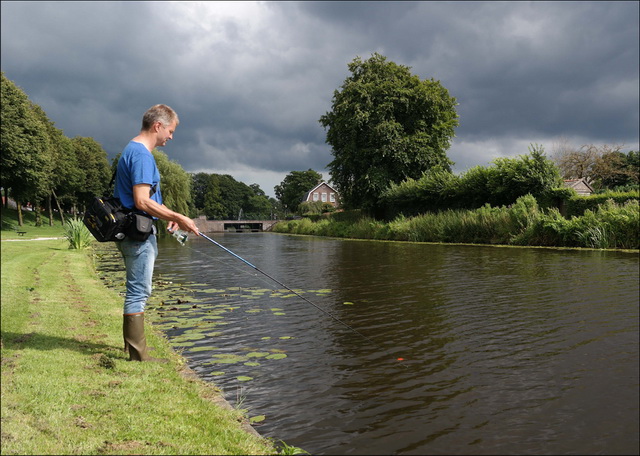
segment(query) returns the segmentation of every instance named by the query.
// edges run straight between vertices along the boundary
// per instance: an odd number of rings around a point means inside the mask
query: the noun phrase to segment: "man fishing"
[[[168,209],[163,203],[160,185],[160,175],[152,152],[154,148],[164,146],[172,138],[179,122],[176,112],[168,106],[159,103],[147,110],[143,116],[141,132],[127,144],[118,162],[114,194],[126,208],[140,211],[153,217],[154,221],[159,218],[169,222],[167,228],[171,231],[179,229],[199,235],[199,231],[193,220],[186,216]],[[139,241],[128,238],[116,243],[123,257],[126,270],[126,294],[124,302],[123,321],[124,348],[129,354],[130,360],[141,361],[167,361],[149,357],[144,330],[144,312],[146,303],[152,291],[152,278],[155,261],[158,253],[155,224],[152,233],[145,241]]]

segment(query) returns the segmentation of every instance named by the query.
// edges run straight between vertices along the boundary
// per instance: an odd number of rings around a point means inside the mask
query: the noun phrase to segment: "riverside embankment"
[[[121,298],[116,291],[107,289],[96,276],[91,257],[86,252],[69,250],[60,228],[27,229],[26,241],[12,231],[2,231],[1,327],[2,332],[2,454],[275,454],[273,443],[250,431],[244,412],[231,408],[215,388],[192,375],[185,362],[159,333],[148,328],[148,342],[155,348],[154,356],[169,359],[167,364],[129,362],[122,348]],[[28,239],[34,235],[53,238],[40,240]]]

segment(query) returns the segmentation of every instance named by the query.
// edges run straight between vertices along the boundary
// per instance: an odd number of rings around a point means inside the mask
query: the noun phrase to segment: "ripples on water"
[[[208,334],[183,351],[197,373],[221,386],[230,402],[240,400],[251,416],[266,415],[266,420],[255,428],[262,434],[318,454],[638,454],[638,255],[612,252],[366,242],[260,234],[219,235],[219,241],[367,337],[365,338],[298,298],[270,292],[250,293],[254,290],[283,288],[202,239],[191,240],[187,250],[169,241],[162,244],[156,272],[171,280],[192,283],[194,289],[220,289],[194,294],[201,299],[195,309],[186,308],[170,316],[179,316],[182,325],[166,331],[171,339],[193,329]],[[234,363],[210,363],[216,354],[286,353],[285,359],[250,358]],[[195,324],[187,323],[224,307],[232,309]],[[243,291],[219,292],[241,286]],[[238,376],[253,378],[241,383]]]

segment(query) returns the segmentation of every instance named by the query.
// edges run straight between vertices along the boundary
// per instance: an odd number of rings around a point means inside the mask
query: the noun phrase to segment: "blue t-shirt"
[[[117,165],[117,169],[114,192],[114,196],[120,199],[121,203],[130,210],[135,208],[133,197],[133,186],[140,184],[150,184],[155,191],[150,198],[160,204],[163,203],[160,187],[160,175],[154,158],[151,152],[141,143],[130,141],[123,151]]]

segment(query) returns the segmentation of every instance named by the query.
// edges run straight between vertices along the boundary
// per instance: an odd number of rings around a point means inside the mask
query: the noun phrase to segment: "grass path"
[[[246,420],[240,412],[229,408],[214,387],[189,375],[183,359],[172,351],[167,340],[147,327],[148,344],[155,347],[154,356],[169,358],[168,364],[128,362],[122,347],[121,297],[114,291],[104,287],[97,278],[91,259],[85,252],[69,250],[67,240],[55,239],[27,242],[8,242],[3,239],[1,280],[2,378],[2,454],[275,454],[272,443],[246,430]]]

